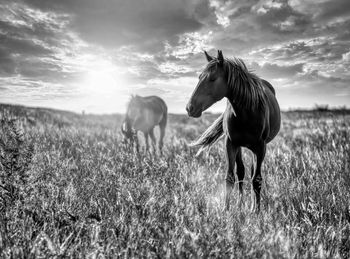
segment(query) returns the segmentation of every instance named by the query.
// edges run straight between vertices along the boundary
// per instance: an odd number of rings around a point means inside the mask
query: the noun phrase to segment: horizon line
[[[87,112],[83,110],[79,112],[78,111],[66,109],[66,110],[63,109],[46,106],[38,106],[26,105],[14,103],[8,103],[0,102],[0,105],[14,106],[18,106],[24,108],[39,109],[43,109],[56,111],[63,112],[68,112],[73,113],[79,115],[102,115],[100,116],[107,115],[124,114],[124,112],[95,112],[97,113],[91,112]],[[347,105],[331,106],[328,104],[316,104],[312,107],[296,107],[285,109],[281,109],[279,110],[283,113],[287,112],[302,111],[315,111],[320,110],[327,111],[346,110],[350,110],[350,106]],[[204,111],[203,114],[220,114],[224,112]],[[169,114],[180,115],[187,115],[186,112],[180,113],[173,112],[169,112]]]

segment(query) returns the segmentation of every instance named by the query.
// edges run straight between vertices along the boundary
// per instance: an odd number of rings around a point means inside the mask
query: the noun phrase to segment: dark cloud
[[[11,75],[15,73],[16,64],[11,56],[11,54],[5,49],[0,47],[0,76],[6,76]]]
[[[350,1],[346,0],[340,0],[334,1],[330,0],[322,3],[316,3],[314,4],[319,6],[319,13],[314,17],[320,21],[321,21],[333,19],[339,17],[346,16],[350,15]]]
[[[0,34],[0,36],[1,48],[9,53],[16,54],[31,56],[46,55],[52,54],[52,50],[44,46],[39,43],[34,42],[32,39],[28,38],[21,38],[14,36],[14,37],[9,34]]]
[[[281,0],[277,1],[273,1],[273,5],[261,5],[260,13],[258,8],[257,23],[260,28],[264,30],[269,29],[276,33],[282,34],[289,33],[301,33],[305,31],[311,22],[309,16],[293,9],[289,4],[287,0]]]
[[[33,39],[24,36],[24,37],[12,32],[11,26],[2,26],[7,23],[0,23],[0,27],[2,30],[0,33],[0,43],[1,41],[0,50],[0,75],[9,76],[19,73],[18,66],[21,65],[24,60],[39,56],[46,56],[52,54],[52,50],[33,41]]]
[[[203,24],[204,24],[207,26],[213,27],[217,27],[218,26],[214,12],[214,8],[210,6],[210,4],[209,0],[200,0],[194,5],[194,9],[193,14],[196,19]]]
[[[17,66],[17,73],[25,78],[29,78],[46,82],[58,83],[62,83],[66,81],[70,81],[76,77],[76,73],[69,72],[65,71],[62,71],[62,67],[54,62],[55,61],[51,59],[43,60],[36,58],[38,59],[28,59],[24,60],[19,64]]]
[[[66,28],[68,21],[67,15],[52,13],[46,13],[39,10],[32,9],[25,5],[9,1],[5,1],[5,5],[0,5],[0,12],[1,16],[0,21],[0,75],[8,77],[14,76],[21,77],[35,85],[35,80],[41,80],[41,82],[63,82],[71,77],[72,71],[64,71],[62,64],[65,52],[68,52],[74,43],[67,32]]]
[[[240,5],[232,4],[232,10],[225,11],[231,13],[230,21],[226,28],[220,30],[214,31],[213,40],[212,42],[215,47],[237,56],[247,55],[246,53],[257,48],[269,46],[276,43],[288,41],[299,38],[309,30],[313,25],[311,22],[310,16],[294,9],[289,4],[287,0],[282,1],[238,1]],[[219,7],[217,11],[220,11],[222,7]]]
[[[204,3],[199,4],[177,0],[157,0],[143,1],[133,0],[125,1],[103,0],[99,1],[91,0],[60,1],[52,0],[27,0],[26,3],[45,10],[66,12],[71,14],[74,19],[71,22],[71,26],[79,33],[81,37],[89,42],[96,43],[106,47],[118,47],[124,45],[133,45],[145,50],[153,47],[159,50],[162,46],[162,41],[180,34],[186,32],[198,30],[203,25],[196,18],[203,19],[208,12],[208,8]]]

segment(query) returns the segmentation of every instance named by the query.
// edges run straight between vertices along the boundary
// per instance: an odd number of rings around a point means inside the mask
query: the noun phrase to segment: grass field
[[[137,155],[123,142],[119,128],[123,116],[113,115],[97,116],[76,114],[45,109],[32,109],[18,106],[0,105],[1,122],[0,133],[1,162],[0,169],[1,191],[0,258],[79,257],[99,258],[110,257],[157,257],[161,258],[188,257],[261,258],[350,258],[350,115],[346,112],[284,112],[281,132],[269,145],[263,168],[262,209],[259,215],[250,212],[250,174],[246,174],[244,190],[243,206],[239,209],[234,200],[229,212],[223,211],[225,178],[225,160],[221,141],[208,153],[195,157],[196,150],[190,149],[187,144],[202,132],[218,116],[207,114],[201,119],[191,119],[184,115],[170,115],[163,156]],[[250,152],[245,151],[246,173],[250,167],[251,159]],[[9,118],[16,118],[16,123],[12,127]],[[234,195],[239,195],[236,188]]]

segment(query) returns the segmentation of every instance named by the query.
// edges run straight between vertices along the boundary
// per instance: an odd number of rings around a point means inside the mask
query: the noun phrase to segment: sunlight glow
[[[106,113],[121,112],[123,109],[127,100],[128,93],[127,88],[127,83],[122,74],[114,64],[104,61],[95,61],[93,67],[89,67],[85,75],[82,79],[79,85],[81,95],[80,102],[86,112],[95,111]]]
[[[120,83],[118,79],[113,77],[113,74],[109,71],[90,71],[86,77],[86,83],[85,88],[89,94],[115,94],[118,90],[118,83]]]

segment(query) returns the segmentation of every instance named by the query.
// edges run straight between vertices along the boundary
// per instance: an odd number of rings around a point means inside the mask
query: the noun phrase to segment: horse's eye
[[[210,75],[212,76],[209,76],[209,81],[213,82],[214,80],[215,82],[216,78],[214,75]]]

